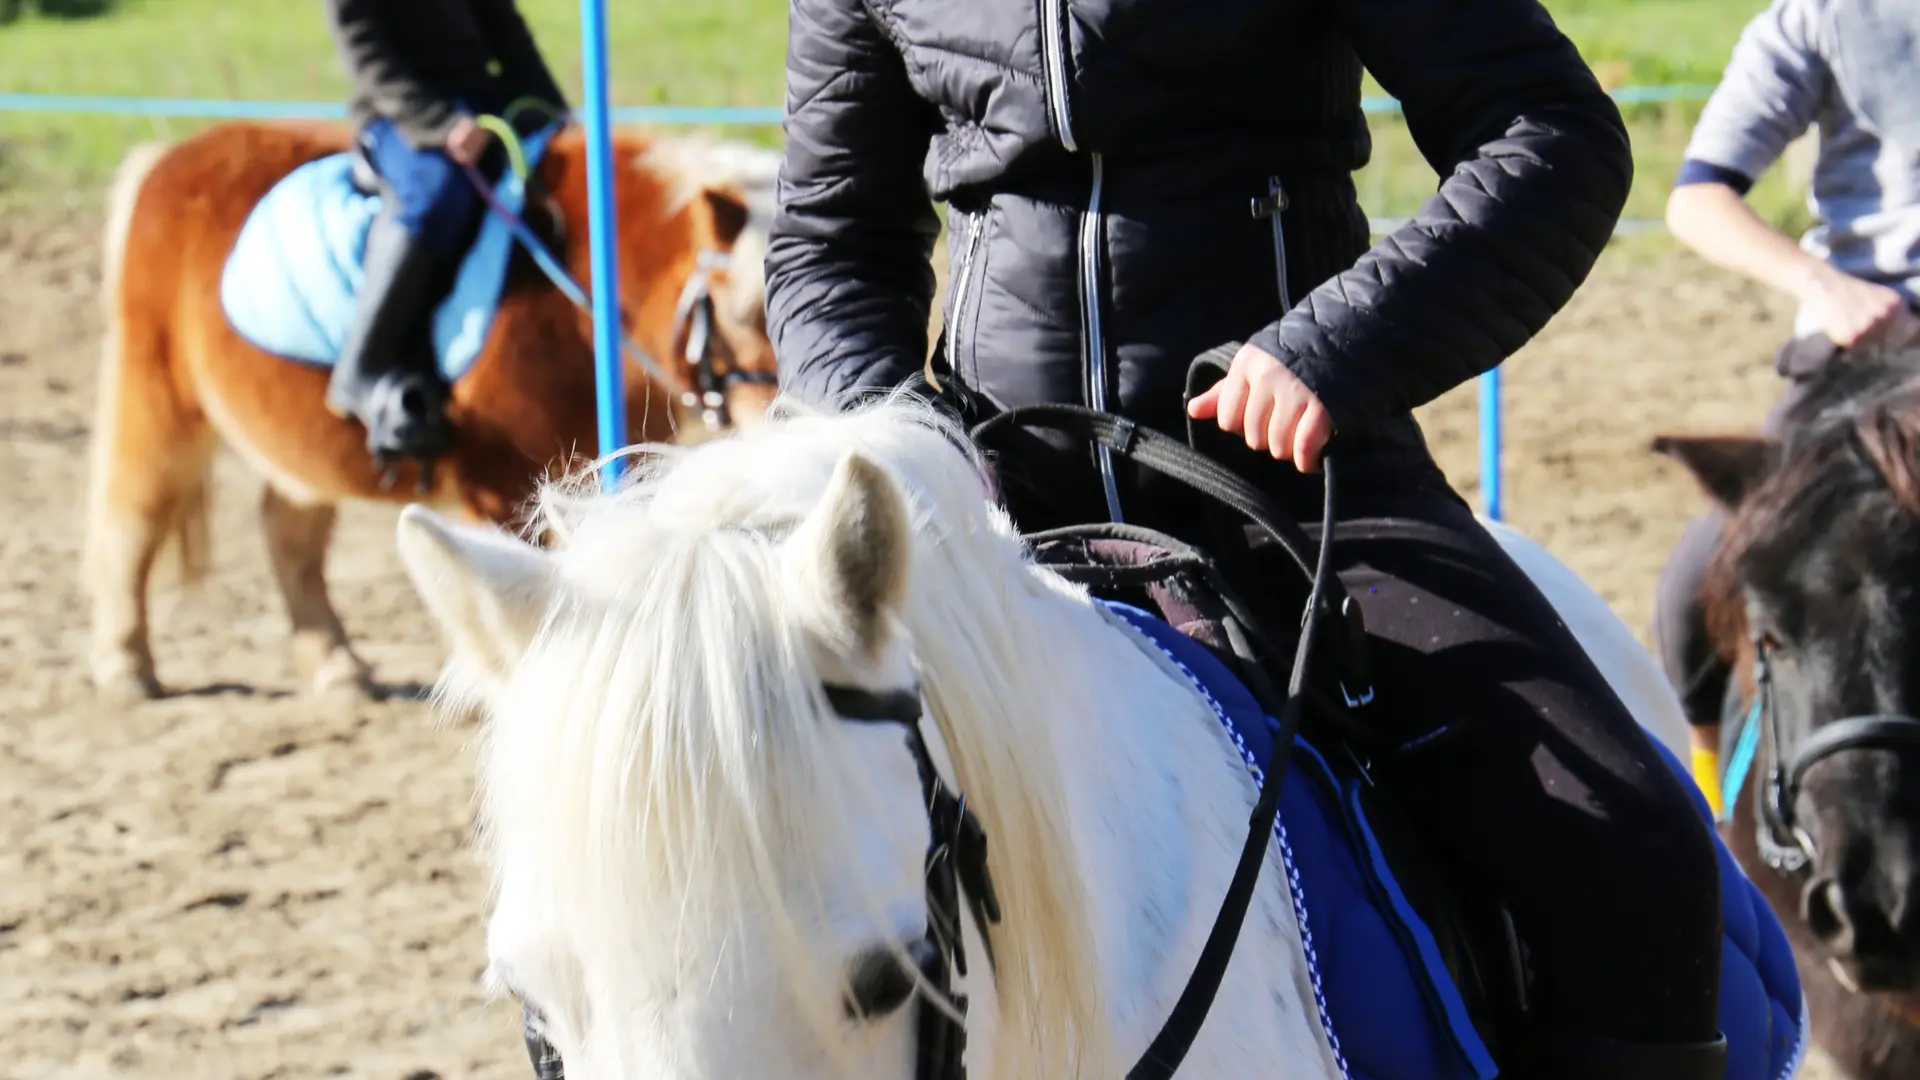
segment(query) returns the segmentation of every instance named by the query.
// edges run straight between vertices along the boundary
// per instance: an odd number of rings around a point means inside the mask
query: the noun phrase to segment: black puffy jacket
[[[513,0],[326,0],[329,19],[342,60],[355,85],[349,109],[356,126],[375,115],[392,120],[406,139],[415,146],[441,148],[461,111],[455,99],[470,98],[469,108],[502,107],[524,94],[563,110],[567,104]]]
[[[980,412],[1040,401],[1085,402],[1175,433],[1183,430],[1182,388],[1189,359],[1224,340],[1251,340],[1283,359],[1331,411],[1339,454],[1405,469],[1433,468],[1410,410],[1498,364],[1539,330],[1582,282],[1612,232],[1632,179],[1629,146],[1618,111],[1537,0],[791,0],[786,153],[767,268],[770,328],[787,390],[821,401],[910,381],[926,360],[937,222],[928,196],[948,203],[951,273],[941,358]],[[1351,176],[1371,152],[1359,96],[1362,64],[1402,103],[1412,136],[1444,182],[1411,222],[1373,247]],[[1082,506],[1122,510],[1144,490],[1124,466],[1100,482],[1082,450],[1048,484]],[[1246,452],[1237,464],[1256,478],[1293,470]]]

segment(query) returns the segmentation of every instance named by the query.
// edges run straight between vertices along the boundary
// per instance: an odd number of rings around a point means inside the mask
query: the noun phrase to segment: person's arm
[[[1850,276],[1805,250],[1758,215],[1743,198],[1758,178],[1776,163],[1790,143],[1810,129],[1826,96],[1832,92],[1831,76],[1818,45],[1820,0],[1777,0],[1748,24],[1692,135],[1665,212],[1670,232],[1700,256],[1795,298],[1818,315],[1824,331],[1835,345],[1848,346],[1901,325],[1910,334],[1914,322],[1899,292]]]
[[[1443,182],[1410,222],[1377,243],[1355,266],[1321,285],[1278,322],[1255,335],[1249,343],[1277,358],[1325,406],[1336,430],[1417,407],[1499,364],[1543,327],[1584,280],[1613,231],[1629,190],[1633,164],[1622,118],[1572,45],[1535,0],[1335,0],[1328,6],[1368,70],[1401,102],[1410,133]]]
[[[902,58],[869,18],[862,0],[792,0],[787,59],[786,148],[778,186],[779,205],[765,258],[768,322],[783,391],[822,405],[838,405],[864,392],[886,390],[910,382],[926,361],[927,332],[935,286],[931,257],[939,226],[920,170],[932,132],[932,114],[909,84]]]
[[[476,0],[474,10],[485,31],[495,56],[501,63],[504,80],[516,96],[531,95],[560,110],[567,110],[567,100],[541,53],[531,32],[513,0]]]
[[[410,64],[395,52],[381,22],[380,8],[392,0],[328,0],[328,11],[335,37],[350,76],[368,97],[375,111],[393,122],[407,140],[416,147],[445,147],[448,134],[463,116],[455,103],[420,80]]]
[[[1763,220],[1743,199],[1751,181],[1683,171],[1681,180],[1669,195],[1665,214],[1668,227],[1676,238],[1711,262],[1743,274],[1780,291],[1800,297],[1823,271],[1832,272],[1830,267]]]
[[[1764,220],[1745,202],[1740,186],[1717,180],[1694,180],[1678,185],[1669,196],[1666,219],[1675,236],[1706,259],[1790,295],[1814,313],[1828,339],[1842,348],[1882,337],[1896,344],[1920,334],[1920,320],[1913,315],[1905,298],[1892,288],[1849,275],[1807,252]]]

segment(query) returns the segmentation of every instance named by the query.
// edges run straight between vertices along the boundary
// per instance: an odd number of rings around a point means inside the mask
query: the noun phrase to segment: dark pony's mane
[[[1703,594],[1712,638],[1731,655],[1743,655],[1747,630],[1743,583],[1763,561],[1797,557],[1804,541],[1845,510],[1868,500],[1884,503],[1885,513],[1920,518],[1920,347],[1896,353],[1843,356],[1831,363],[1810,383],[1807,394],[1786,413],[1784,428],[1790,433],[1780,447],[1777,466],[1734,511],[1707,573]]]

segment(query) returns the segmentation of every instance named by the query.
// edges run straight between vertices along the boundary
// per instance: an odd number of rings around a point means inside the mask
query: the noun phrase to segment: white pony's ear
[[[905,492],[882,468],[858,454],[849,453],[840,460],[824,495],[787,541],[785,554],[796,586],[811,594],[810,610],[825,613],[830,623],[821,629],[868,659],[876,659],[887,642],[888,621],[904,600],[909,577],[912,526]]]
[[[500,531],[455,525],[420,504],[412,504],[401,512],[397,528],[397,547],[413,585],[459,658],[491,676],[502,676],[525,653],[539,627],[555,588],[551,558],[535,547]]]

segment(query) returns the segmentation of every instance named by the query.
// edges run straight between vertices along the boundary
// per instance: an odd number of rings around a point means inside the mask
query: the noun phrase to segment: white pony
[[[823,685],[920,693],[933,762],[985,825],[1004,918],[992,931],[993,966],[971,919],[966,922],[969,1076],[991,1080],[1118,1080],[1159,1029],[1189,976],[1233,872],[1256,793],[1240,755],[1188,679],[1145,639],[1074,586],[1032,563],[1009,522],[989,501],[980,466],[926,411],[899,399],[845,415],[817,415],[782,402],[763,425],[690,449],[662,450],[618,493],[553,488],[538,503],[551,551],[409,508],[398,526],[404,564],[453,647],[442,698],[484,709],[480,823],[496,891],[489,929],[490,978],[527,1004],[573,1080],[644,1076],[652,1080],[837,1077],[909,1080],[915,1073],[910,949],[928,926],[923,872],[930,822],[903,728],[836,717]],[[1316,1018],[1309,970],[1278,857],[1272,848],[1218,997],[1180,1075],[1311,1080],[1340,1076],[1336,1055]],[[1618,670],[1651,661],[1599,598],[1518,534],[1500,529],[1644,716],[1678,716]]]

